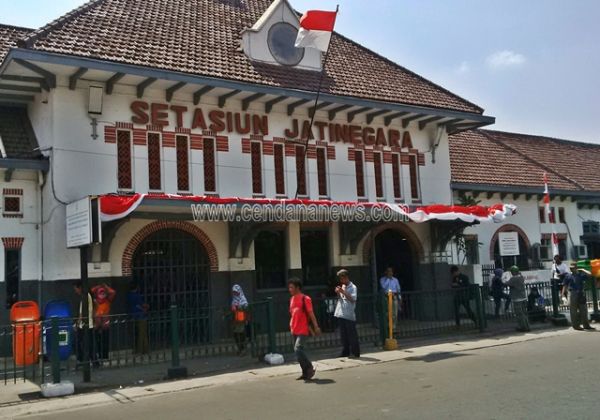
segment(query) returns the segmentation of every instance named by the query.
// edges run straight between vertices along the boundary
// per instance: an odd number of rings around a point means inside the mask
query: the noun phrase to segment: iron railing
[[[52,320],[18,323],[0,328],[0,380],[6,384],[21,381],[43,382],[55,372],[57,362],[64,377],[80,374],[86,357],[80,344],[87,333],[90,343],[88,356],[92,369],[105,369],[175,362],[214,356],[234,356],[240,353],[239,345],[232,333],[232,314],[230,308],[221,306],[194,309],[173,307],[167,310],[151,312],[145,318],[137,319],[129,315],[118,314],[109,316],[106,329],[89,327],[76,319],[58,319],[58,334],[52,334]],[[482,286],[473,285],[470,289],[403,292],[393,337],[401,339],[436,334],[483,330],[491,323],[513,321],[514,313],[511,305],[504,311],[504,300],[498,317],[495,316],[495,306],[487,285]],[[248,356],[260,358],[267,352],[290,353],[293,348],[289,327],[289,300],[267,300],[250,303],[247,327],[242,335]],[[356,308],[358,336],[361,343],[381,345],[387,336],[388,324],[387,299],[382,295],[360,295]],[[334,313],[336,298],[313,297],[313,307],[323,333],[308,340],[308,346],[312,348],[332,348],[341,346]],[[541,320],[554,315],[552,282],[526,283],[528,296],[537,288],[540,296],[534,300],[530,313],[532,320]],[[599,319],[597,285],[591,281],[586,291],[589,305]],[[52,346],[63,356],[51,366]],[[557,311],[567,311],[568,307],[560,300]],[[469,317],[467,307],[472,311],[473,319]]]

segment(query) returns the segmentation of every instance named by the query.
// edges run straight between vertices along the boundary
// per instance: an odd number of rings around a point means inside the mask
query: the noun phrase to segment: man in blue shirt
[[[386,306],[388,301],[387,298],[389,292],[391,291],[393,295],[392,302],[392,316],[393,328],[395,332],[397,325],[397,316],[398,312],[399,304],[401,300],[401,287],[398,279],[394,277],[394,271],[391,266],[386,268],[385,275],[380,279],[380,283],[381,289],[385,299],[384,301]]]
[[[587,304],[585,292],[585,281],[587,280],[589,273],[585,270],[578,268],[576,263],[571,263],[571,273],[566,276],[563,281],[563,285],[562,294],[566,299],[568,291],[569,298],[571,321],[573,329],[578,330],[594,330],[594,328],[589,325]]]
[[[141,355],[149,353],[148,324],[148,316],[147,314],[149,307],[145,302],[143,297],[139,289],[139,285],[135,282],[130,283],[130,290],[127,295],[127,299],[128,313],[134,321],[135,328],[134,341],[134,352]]]

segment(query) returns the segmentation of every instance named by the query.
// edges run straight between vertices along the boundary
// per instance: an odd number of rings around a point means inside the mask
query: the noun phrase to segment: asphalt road
[[[131,403],[121,403],[51,414],[34,418],[45,419],[109,420],[162,419],[170,420],[191,419],[230,419],[234,420],[307,419],[456,419],[600,419],[600,332],[583,332],[466,352],[446,352],[394,362],[364,366],[318,374],[313,382],[305,383],[288,376],[182,392],[142,399]]]

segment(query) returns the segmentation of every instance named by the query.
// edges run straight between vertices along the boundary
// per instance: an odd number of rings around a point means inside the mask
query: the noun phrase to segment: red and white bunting
[[[341,206],[367,209],[376,207],[380,208],[387,207],[392,211],[407,217],[410,221],[421,223],[433,220],[460,220],[468,223],[483,222],[501,223],[508,217],[516,213],[516,206],[509,204],[498,204],[491,206],[472,206],[468,207],[444,205],[437,205],[423,206],[410,211],[408,206],[384,203],[371,203],[343,202],[327,200],[283,199],[225,198],[206,196],[197,196],[162,194],[142,194],[124,195],[108,194],[100,197],[102,222],[117,220],[127,216],[140,206],[144,200],[186,201],[191,204],[228,205],[232,204],[309,206],[313,205],[324,206]]]

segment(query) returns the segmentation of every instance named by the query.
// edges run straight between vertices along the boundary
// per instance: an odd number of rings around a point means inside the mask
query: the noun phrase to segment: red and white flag
[[[550,223],[552,228],[552,237],[551,235],[553,257],[554,256],[559,254],[558,240],[558,236],[556,232],[555,225],[554,214],[550,206],[550,197],[548,185],[548,176],[545,172],[543,177],[544,181],[544,199],[545,211],[548,216],[548,223]]]
[[[314,48],[324,52],[328,51],[328,48],[335,23],[337,15],[337,11],[332,12],[328,11],[310,10],[303,15],[300,20],[300,26],[295,44],[296,47]]]

